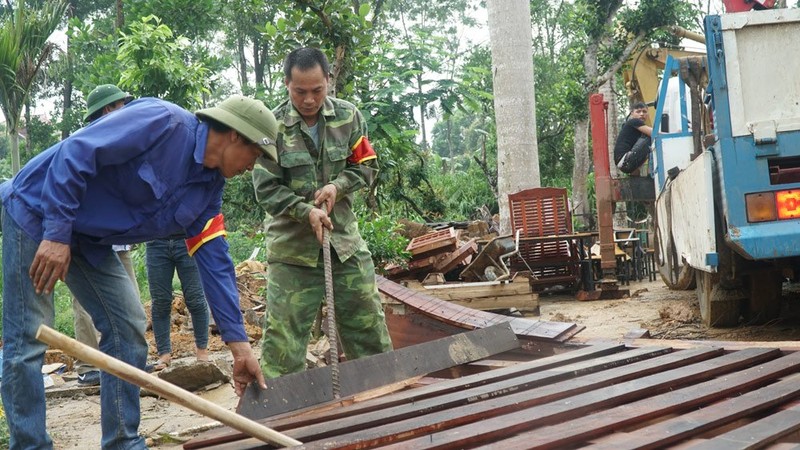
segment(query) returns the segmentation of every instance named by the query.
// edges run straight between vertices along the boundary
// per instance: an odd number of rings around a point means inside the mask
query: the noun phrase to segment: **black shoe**
[[[78,374],[78,384],[81,386],[100,386],[100,372],[97,370],[93,370],[82,374]]]

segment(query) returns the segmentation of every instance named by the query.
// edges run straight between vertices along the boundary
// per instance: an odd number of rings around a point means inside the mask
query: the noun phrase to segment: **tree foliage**
[[[124,68],[119,81],[119,87],[139,96],[159,97],[187,108],[202,106],[202,95],[209,93],[209,70],[200,62],[187,60],[185,56],[190,43],[188,39],[182,36],[174,37],[172,31],[155,16],[147,16],[136,22],[131,24],[129,32],[122,34],[117,58]]]
[[[29,96],[34,82],[56,48],[48,39],[63,18],[67,4],[57,0],[47,2],[39,8],[30,8],[24,2],[18,4],[14,10],[6,13],[0,26],[0,107],[4,114],[8,132],[11,136],[12,172],[17,173],[20,167],[17,133],[19,129],[20,116]]]
[[[497,165],[493,97],[492,63],[487,43],[467,32],[477,23],[473,13],[485,7],[479,0],[326,0],[129,0],[124,3],[124,22],[119,24],[114,2],[107,0],[73,1],[68,29],[69,44],[48,71],[48,77],[35,79],[34,105],[48,97],[60,107],[53,124],[71,132],[80,127],[85,95],[100,83],[116,83],[137,96],[158,95],[190,108],[217,102],[231,93],[242,92],[275,106],[286,97],[281,64],[287,52],[299,46],[321,47],[332,63],[334,95],[355,102],[366,116],[370,135],[382,168],[376,183],[364,192],[364,217],[403,216],[417,220],[471,219],[497,210]],[[660,27],[669,23],[696,24],[697,2],[670,0],[644,0],[634,3],[617,0],[531,0],[540,173],[543,185],[571,187],[577,122],[587,117],[587,94],[606,70],[612,74],[633,41],[641,47],[655,42],[673,45],[678,43]],[[258,229],[262,214],[256,207],[248,180],[230,180],[224,197],[228,226],[240,230]],[[587,73],[585,63],[588,47],[597,44],[597,74]]]

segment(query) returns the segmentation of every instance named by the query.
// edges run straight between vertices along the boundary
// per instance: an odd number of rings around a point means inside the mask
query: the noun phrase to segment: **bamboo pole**
[[[116,359],[64,335],[45,325],[40,325],[35,338],[53,347],[59,348],[69,355],[91,364],[100,369],[138,386],[151,391],[171,401],[203,415],[214,419],[230,427],[248,435],[270,444],[282,446],[303,445],[299,441],[269,428],[252,420],[225,409],[194,394],[135,367]]]

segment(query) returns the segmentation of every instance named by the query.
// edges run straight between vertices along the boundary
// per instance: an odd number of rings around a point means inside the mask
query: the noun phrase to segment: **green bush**
[[[385,267],[389,264],[397,264],[402,265],[406,264],[411,255],[406,250],[409,240],[399,233],[401,227],[392,217],[386,216],[379,216],[371,217],[362,213],[359,219],[359,227],[362,237],[366,242],[372,255],[373,261],[378,272],[384,273]]]
[[[229,246],[229,252],[235,264],[248,259],[256,248],[260,249],[255,259],[259,261],[265,261],[264,242],[264,235],[260,230],[255,232],[240,230],[228,232],[227,239]]]
[[[58,282],[55,287],[53,294],[54,298],[55,317],[54,328],[61,333],[74,338],[74,316],[72,308],[72,295],[67,286],[63,282]]]

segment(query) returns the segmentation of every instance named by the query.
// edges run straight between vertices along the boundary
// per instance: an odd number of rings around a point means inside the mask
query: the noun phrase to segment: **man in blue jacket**
[[[239,396],[253,379],[265,388],[262,372],[249,344],[239,307],[234,268],[228,249],[220,210],[225,179],[251,170],[258,155],[276,159],[274,142],[278,128],[274,117],[261,101],[234,95],[216,106],[192,114],[173,104],[153,98],[142,98],[96,121],[32,159],[14,178],[1,185],[3,244],[3,336],[4,348],[2,398],[11,435],[11,449],[53,448],[45,426],[45,398],[41,372],[46,345],[34,339],[40,323],[54,323],[53,287],[58,280],[64,281],[88,311],[101,335],[100,350],[141,369],[146,365],[147,345],[144,336],[146,319],[133,286],[111,245],[136,243],[184,232],[190,252],[196,259],[210,307],[222,337],[234,356],[234,387]],[[104,372],[101,378],[102,448],[146,449],[138,430],[140,418],[139,388]]]

